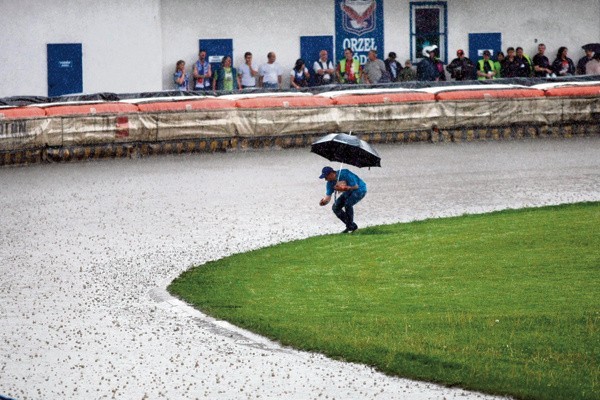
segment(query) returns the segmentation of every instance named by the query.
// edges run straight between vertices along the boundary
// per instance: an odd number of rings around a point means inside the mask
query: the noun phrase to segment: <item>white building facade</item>
[[[498,49],[522,46],[526,54],[535,55],[538,43],[546,43],[548,59],[552,62],[560,45],[569,47],[569,55],[575,62],[584,55],[581,45],[592,42],[600,42],[600,0],[557,1],[463,0],[431,1],[387,0],[308,0],[299,3],[285,0],[260,2],[220,0],[106,0],[101,2],[86,0],[58,0],[49,2],[37,0],[0,0],[0,23],[6,33],[0,44],[0,97],[23,95],[49,96],[51,87],[51,50],[66,43],[80,49],[80,85],[76,92],[90,93],[105,92],[124,93],[168,90],[173,88],[172,77],[177,59],[183,59],[189,72],[204,40],[208,44],[213,38],[230,40],[234,66],[239,66],[246,51],[253,52],[256,65],[266,62],[268,52],[273,51],[283,69],[284,87],[289,87],[289,73],[302,52],[302,40],[317,37],[331,43],[335,52],[330,58],[339,58],[344,49],[336,47],[336,14],[344,5],[359,11],[353,26],[375,24],[381,33],[377,41],[357,40],[353,43],[364,48],[375,47],[383,60],[390,51],[397,52],[399,62],[410,58],[414,63],[421,57],[420,50],[425,42],[439,45],[441,58],[446,63],[455,57],[456,49],[464,49],[468,56],[473,53],[476,40],[499,40]],[[73,66],[70,62],[59,60],[59,66],[66,69]],[[368,20],[370,2],[378,10]]]

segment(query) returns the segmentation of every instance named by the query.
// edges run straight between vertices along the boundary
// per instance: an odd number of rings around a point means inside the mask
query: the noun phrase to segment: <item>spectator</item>
[[[337,78],[340,83],[355,84],[360,83],[362,72],[359,61],[353,58],[354,53],[351,48],[346,48],[344,52],[344,57],[338,64],[336,71]]]
[[[435,66],[438,72],[439,81],[446,81],[446,76],[443,62],[437,55],[437,50],[435,50],[434,53],[436,55],[434,59],[435,63]]]
[[[417,66],[417,79],[420,81],[438,81],[440,75],[436,65],[435,55],[436,45],[424,47],[422,53],[424,57]]]
[[[256,67],[252,62],[253,56],[251,52],[246,52],[244,55],[245,62],[239,67],[238,74],[238,86],[243,89],[248,88],[252,88],[256,87],[256,78],[258,75],[258,71]]]
[[[306,67],[303,59],[298,59],[296,62],[294,67],[291,72],[290,76],[291,86],[297,89],[308,86],[308,81],[310,77],[309,71]]]
[[[515,51],[513,47],[509,47],[507,50],[507,55],[502,64],[501,70],[501,74],[503,78],[513,78],[518,76],[519,64],[515,57]]]
[[[202,49],[199,52],[199,56],[193,67],[193,73],[192,75],[195,83],[194,86],[194,90],[208,90],[210,87],[210,79],[212,75],[211,67],[210,63],[206,59],[206,51]]]
[[[189,80],[188,75],[185,71],[185,61],[179,60],[176,64],[176,69],[173,77],[175,85],[175,89],[179,90],[184,91],[188,90]]]
[[[221,66],[217,70],[214,75],[213,80],[213,90],[223,90],[230,91],[238,89],[238,85],[237,70],[232,67],[232,57],[228,55],[223,57],[221,61]]]
[[[281,88],[282,78],[282,74],[283,72],[281,67],[276,61],[276,54],[273,52],[269,52],[267,56],[268,60],[267,63],[263,64],[259,67],[259,86],[264,88],[273,89],[277,89]]]
[[[396,61],[396,57],[397,57],[395,52],[390,52],[387,59],[385,61],[385,67],[388,74],[392,82],[396,82],[401,80],[401,76],[400,74],[403,68],[400,63]]]
[[[553,74],[549,60],[545,55],[546,45],[542,43],[538,45],[538,52],[533,58],[534,77],[547,77]]]
[[[517,76],[520,77],[531,77],[532,71],[532,66],[531,61],[528,56],[524,54],[522,47],[516,47],[516,54],[515,59],[518,63]]]
[[[469,58],[465,57],[464,52],[461,48],[457,52],[457,56],[446,68],[449,73],[450,73],[451,77],[457,81],[469,80],[472,78],[474,69],[475,69],[473,63]]]
[[[567,57],[568,51],[567,47],[561,46],[557,52],[557,56],[552,65],[553,72],[558,76],[567,76],[575,74],[575,66],[572,60]]]
[[[484,50],[482,59],[478,60],[477,69],[477,74],[478,80],[482,80],[495,79],[496,73],[497,73],[496,69],[495,64],[490,58],[491,54],[489,50]]]
[[[585,55],[581,58],[579,60],[577,64],[576,71],[578,75],[586,75],[586,67],[587,63],[593,59],[594,53],[595,52],[590,49],[585,49]]]
[[[586,75],[600,75],[600,53],[595,53],[593,59],[589,61],[586,65]]]
[[[497,79],[502,77],[501,72],[502,64],[505,58],[504,52],[500,51],[499,51],[496,56],[496,60],[494,63],[494,67],[495,73],[494,78]]]
[[[314,62],[313,68],[315,75],[315,85],[325,85],[333,83],[334,66],[332,62],[328,60],[328,52],[325,50],[321,50],[319,54],[320,56],[319,60]]]
[[[412,65],[411,60],[407,60],[406,59],[404,68],[400,71],[399,77],[402,82],[412,81],[416,80],[417,75],[415,70],[413,69]]]
[[[368,60],[363,68],[364,82],[368,84],[375,84],[379,83],[383,81],[389,81],[385,64],[382,60],[377,58],[377,50],[370,50],[368,53]]]

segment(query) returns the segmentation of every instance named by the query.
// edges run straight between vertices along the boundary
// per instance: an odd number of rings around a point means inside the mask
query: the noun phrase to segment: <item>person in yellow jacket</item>
[[[502,78],[501,73],[502,64],[505,58],[504,52],[500,51],[499,51],[496,56],[496,60],[494,63],[495,70],[496,74],[494,76],[495,80],[496,79]]]
[[[354,53],[351,48],[346,48],[344,52],[345,58],[340,61],[336,69],[336,74],[338,82],[342,83],[353,84],[357,84],[361,82],[361,78],[362,70],[359,61],[353,58]]]
[[[483,52],[483,59],[478,60],[477,69],[477,76],[479,80],[494,79],[497,72],[495,68],[494,62],[490,58],[491,53],[488,49]]]

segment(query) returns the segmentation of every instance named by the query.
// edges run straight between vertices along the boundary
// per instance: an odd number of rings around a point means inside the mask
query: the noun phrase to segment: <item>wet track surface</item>
[[[206,316],[169,296],[165,289],[169,282],[189,267],[231,254],[285,241],[343,230],[330,208],[317,206],[325,187],[317,178],[326,161],[304,149],[279,151],[260,151],[61,164],[0,169],[0,393],[18,399],[89,399],[102,398],[147,399],[241,398],[332,399],[480,399],[493,397],[385,376],[368,367],[330,360],[320,355],[295,351]],[[383,167],[354,171],[366,181],[370,192],[355,209],[358,226],[363,226],[528,206],[600,200],[600,137],[563,140],[537,140],[451,144],[378,145]]]

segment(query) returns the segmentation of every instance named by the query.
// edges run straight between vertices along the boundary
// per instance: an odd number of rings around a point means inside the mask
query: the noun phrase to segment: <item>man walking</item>
[[[359,228],[354,221],[354,212],[353,208],[359,201],[363,199],[367,192],[367,186],[359,177],[347,169],[343,169],[336,171],[332,168],[327,166],[322,169],[321,179],[326,179],[326,195],[321,199],[319,205],[324,206],[328,204],[334,191],[343,192],[334,203],[332,209],[335,215],[346,225],[346,229],[341,233],[351,233]]]

